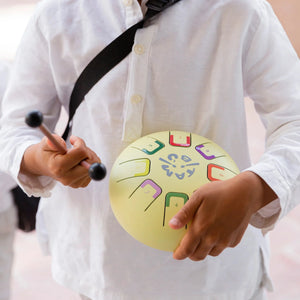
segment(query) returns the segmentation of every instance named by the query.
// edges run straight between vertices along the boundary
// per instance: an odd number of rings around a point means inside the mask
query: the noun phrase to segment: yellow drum
[[[165,131],[151,134],[143,137],[130,144],[119,156],[115,162],[110,175],[110,200],[112,209],[117,219],[123,228],[137,240],[153,248],[172,252],[178,245],[186,231],[188,226],[179,230],[173,230],[168,225],[169,221],[189,199],[193,192],[202,185],[212,181],[225,180],[233,177],[239,173],[238,168],[232,159],[223,149],[213,142],[199,135],[180,131]]]

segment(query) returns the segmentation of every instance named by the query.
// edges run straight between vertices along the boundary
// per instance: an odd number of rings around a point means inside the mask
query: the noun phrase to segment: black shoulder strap
[[[76,82],[71,95],[69,107],[69,118],[67,127],[62,137],[66,140],[70,129],[72,120],[77,108],[84,99],[85,96],[100,79],[128,55],[131,51],[134,43],[134,39],[137,29],[142,28],[145,22],[157,14],[180,0],[150,0],[145,4],[148,8],[145,17],[141,21],[129,28],[107,46],[88,64],[79,77]]]

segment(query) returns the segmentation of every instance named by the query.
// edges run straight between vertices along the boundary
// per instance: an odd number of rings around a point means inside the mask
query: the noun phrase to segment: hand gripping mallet
[[[30,112],[26,115],[25,121],[27,125],[33,128],[39,127],[41,131],[51,142],[61,154],[65,154],[66,152],[65,148],[60,145],[58,141],[54,138],[48,128],[43,123],[43,115],[39,110],[35,110]],[[105,166],[101,163],[96,163],[90,164],[86,161],[84,160],[79,163],[88,170],[90,178],[97,181],[102,180],[106,175],[106,170]]]

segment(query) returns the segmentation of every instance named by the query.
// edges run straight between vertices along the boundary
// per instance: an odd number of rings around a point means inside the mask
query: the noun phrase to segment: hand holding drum
[[[58,151],[62,154],[66,154],[66,149],[55,139],[47,127],[43,123],[43,114],[39,111],[38,110],[34,110],[27,114],[25,120],[26,124],[31,127],[34,128],[40,127],[39,128],[42,132],[51,142],[55,147],[57,151]],[[105,166],[101,163],[98,163],[90,164],[86,161],[84,160],[79,163],[88,170],[90,178],[97,181],[102,180],[106,175],[106,170]]]

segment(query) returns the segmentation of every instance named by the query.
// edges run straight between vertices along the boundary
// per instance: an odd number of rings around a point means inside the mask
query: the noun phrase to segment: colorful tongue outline
[[[169,141],[170,145],[178,147],[190,147],[191,145],[191,135],[190,133],[187,137],[186,135],[186,141],[184,144],[183,142],[181,143],[175,142],[175,135],[170,132],[169,135]]]

